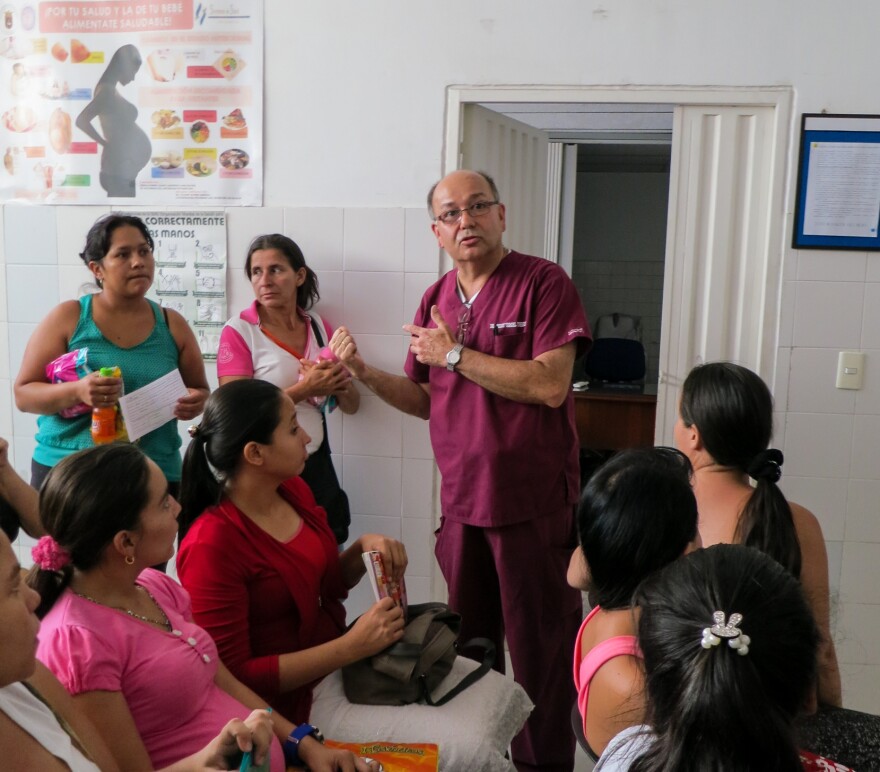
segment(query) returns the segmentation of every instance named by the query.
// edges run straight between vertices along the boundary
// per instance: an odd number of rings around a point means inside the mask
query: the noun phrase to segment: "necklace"
[[[136,619],[171,630],[172,626],[166,615],[152,594],[144,587],[140,585],[136,585],[136,587],[146,593],[159,610],[163,619],[154,619],[137,613],[129,609],[116,606],[110,606],[95,599],[85,594],[72,590],[71,591],[79,597],[98,605],[120,611]]]

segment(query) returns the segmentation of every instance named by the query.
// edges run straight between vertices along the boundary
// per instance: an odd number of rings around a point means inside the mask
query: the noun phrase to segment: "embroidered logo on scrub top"
[[[511,329],[524,329],[527,325],[527,321],[516,321],[512,322],[490,323],[490,328],[493,332],[493,334],[498,335],[503,333],[503,331]]]

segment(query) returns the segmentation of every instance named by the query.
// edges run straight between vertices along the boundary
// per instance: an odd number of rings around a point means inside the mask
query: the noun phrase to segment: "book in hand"
[[[329,747],[346,749],[367,760],[379,762],[383,772],[437,772],[439,764],[439,745],[426,743],[414,744],[410,743],[376,742],[361,743],[341,742],[327,739],[325,744]]]
[[[390,596],[398,606],[402,608],[405,618],[407,610],[407,601],[405,583],[403,577],[399,582],[394,582],[387,574],[381,552],[375,550],[362,553],[362,558],[366,567],[366,572],[377,601]]]

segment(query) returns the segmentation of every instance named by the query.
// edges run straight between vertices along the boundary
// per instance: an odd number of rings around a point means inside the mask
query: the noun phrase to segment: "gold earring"
[[[134,557],[130,555],[126,555],[124,559],[126,564],[130,566],[134,564],[136,562],[135,561]]]

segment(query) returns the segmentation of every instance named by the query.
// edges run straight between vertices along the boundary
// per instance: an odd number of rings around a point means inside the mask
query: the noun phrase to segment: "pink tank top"
[[[577,702],[583,725],[584,734],[586,738],[586,721],[590,682],[596,673],[605,663],[618,656],[631,656],[643,658],[636,637],[631,635],[613,637],[601,642],[595,646],[581,659],[581,641],[585,630],[588,624],[600,609],[597,605],[584,620],[577,634],[574,654],[573,673],[574,681],[577,692]]]

